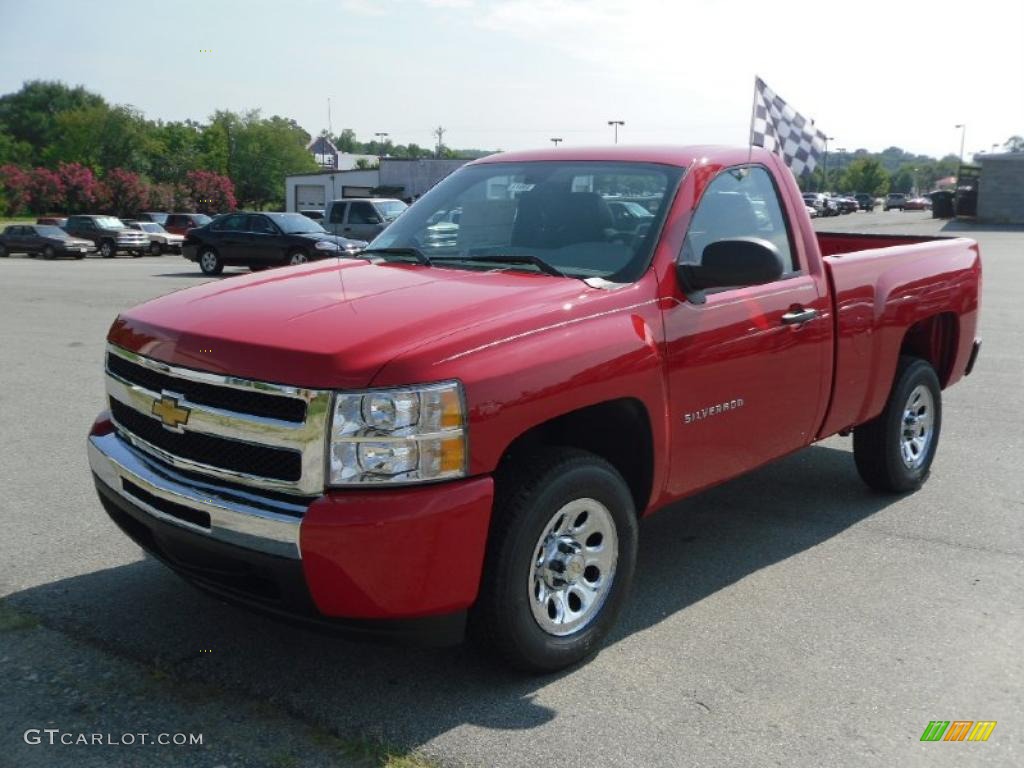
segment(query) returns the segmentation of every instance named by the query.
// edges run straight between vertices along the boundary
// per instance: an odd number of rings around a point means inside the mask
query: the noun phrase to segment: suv
[[[907,197],[904,193],[889,193],[884,201],[883,210],[888,211],[891,209],[896,208],[902,211],[905,210]]]
[[[356,255],[367,243],[328,234],[320,224],[298,213],[246,212],[242,211],[220,216],[207,225],[189,230],[185,236],[182,251],[184,258],[198,263],[202,271],[208,275],[220,275],[225,265],[244,265],[255,271],[269,267],[287,264],[299,264],[320,258]]]
[[[136,257],[142,256],[149,248],[149,238],[141,232],[128,228],[118,217],[107,215],[74,215],[69,217],[63,229],[71,236],[91,241],[97,248],[103,258],[112,258],[120,251],[127,251]]]
[[[399,216],[408,206],[398,199],[364,198],[335,200],[328,203],[323,222],[324,227],[331,233],[360,240],[371,241]]]
[[[167,217],[163,224],[164,229],[170,233],[180,235],[185,235],[189,229],[204,226],[212,221],[211,217],[205,214],[197,213],[170,213]]]

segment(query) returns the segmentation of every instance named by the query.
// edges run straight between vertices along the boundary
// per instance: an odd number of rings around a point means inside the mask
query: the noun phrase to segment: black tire
[[[472,636],[508,664],[529,672],[552,672],[574,665],[595,652],[614,624],[630,590],[636,563],[638,531],[633,499],[624,480],[611,464],[592,454],[574,449],[548,449],[500,471],[497,475],[494,510],[479,597],[470,617]],[[614,526],[618,547],[610,588],[594,609],[594,613],[577,629],[559,637],[542,628],[531,607],[535,595],[531,573],[536,567],[538,543],[564,505],[576,501],[602,507],[605,521]],[[571,605],[572,596],[567,589],[565,605]]]
[[[284,263],[286,265],[294,265],[308,263],[310,260],[309,254],[303,250],[295,250],[290,252],[289,252]]]
[[[154,241],[150,243],[149,250],[149,254],[152,256],[158,256],[162,255],[163,251],[161,244]]]
[[[892,389],[884,410],[878,417],[855,428],[853,437],[854,455],[858,473],[866,484],[877,491],[893,493],[905,493],[919,489],[926,480],[939,443],[942,416],[941,389],[937,375],[929,362],[904,355],[899,361]],[[905,420],[912,395],[919,391],[918,387],[926,389],[931,398],[929,436],[922,449],[911,455],[910,463],[904,460],[903,445],[905,430],[912,430],[918,427]]]
[[[206,275],[215,276],[222,273],[224,266],[219,254],[213,248],[205,247],[199,251],[197,258],[201,271]]]
[[[56,258],[56,252],[53,246],[47,245],[44,249],[42,253],[44,260],[52,260]]]
[[[104,240],[100,242],[99,251],[102,258],[113,258],[116,254],[116,246],[114,242],[110,240]]]
[[[0,258],[5,258],[9,256],[9,252],[7,247],[4,243],[0,243]]]

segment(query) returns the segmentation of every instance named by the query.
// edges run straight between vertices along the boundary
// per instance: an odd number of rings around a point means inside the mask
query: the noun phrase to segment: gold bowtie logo
[[[177,398],[164,393],[159,400],[153,402],[152,413],[159,418],[165,426],[175,429],[187,423],[191,411],[187,408],[179,405]]]

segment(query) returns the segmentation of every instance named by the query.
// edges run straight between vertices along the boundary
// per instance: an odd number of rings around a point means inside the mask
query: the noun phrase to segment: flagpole
[[[752,160],[752,155],[756,109],[757,101],[757,84],[758,78],[756,74],[755,75],[751,111],[749,132],[748,137],[748,166]]]

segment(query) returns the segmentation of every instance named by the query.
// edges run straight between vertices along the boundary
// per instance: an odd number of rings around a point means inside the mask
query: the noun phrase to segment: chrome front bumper
[[[195,478],[177,471],[132,447],[115,433],[88,437],[89,462],[94,475],[114,492],[156,519],[185,529],[195,534],[248,549],[286,558],[300,560],[299,531],[302,517],[308,507],[308,503],[285,501]],[[186,507],[209,517],[209,527],[190,521],[174,513],[174,506]],[[132,486],[143,491],[133,493]]]

